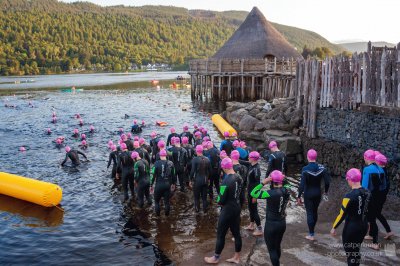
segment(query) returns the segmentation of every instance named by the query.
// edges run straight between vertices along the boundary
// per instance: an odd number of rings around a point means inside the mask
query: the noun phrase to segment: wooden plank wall
[[[400,43],[397,48],[372,48],[370,53],[367,52],[358,54],[356,53],[350,57],[338,56],[320,61],[315,59],[297,60],[296,78],[295,83],[297,87],[297,93],[294,92],[297,103],[297,107],[303,109],[303,126],[306,128],[307,136],[312,138],[316,137],[316,113],[318,108],[332,108],[344,110],[358,110],[362,104],[374,105],[384,107],[393,107],[400,108]]]

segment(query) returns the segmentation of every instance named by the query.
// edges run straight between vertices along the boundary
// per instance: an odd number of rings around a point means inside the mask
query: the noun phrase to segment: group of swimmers
[[[241,209],[246,200],[251,222],[244,229],[252,231],[254,236],[264,236],[272,264],[278,266],[281,255],[281,242],[286,229],[286,208],[290,197],[289,182],[285,177],[287,172],[287,163],[286,156],[278,147],[278,143],[274,141],[269,142],[268,168],[262,181],[260,182],[262,174],[259,164],[261,156],[257,151],[253,151],[234,134],[226,132],[219,148],[215,146],[205,128],[194,125],[194,131],[190,132],[186,124],[180,134],[172,127],[166,142],[154,131],[148,144],[144,138],[121,132],[118,148],[110,139],[108,144],[111,151],[107,168],[112,165],[112,178],[121,182],[124,201],[136,199],[139,207],[144,209],[145,199],[149,207],[154,202],[156,216],[161,214],[160,201],[164,202],[164,212],[167,217],[170,213],[170,198],[178,189],[185,194],[188,187],[194,192],[194,210],[207,212],[209,203],[207,196],[213,201],[215,189],[217,196],[216,200],[221,208],[217,226],[217,237],[214,256],[204,258],[206,263],[215,264],[219,262],[228,229],[232,232],[235,243],[235,253],[227,262],[239,263],[242,241],[240,233]],[[360,265],[360,246],[364,239],[372,239],[372,248],[379,249],[376,219],[380,220],[388,232],[385,239],[393,235],[387,222],[381,213],[389,188],[389,180],[385,167],[387,161],[386,156],[368,149],[364,155],[366,165],[362,171],[354,168],[347,172],[346,179],[352,191],[344,196],[340,212],[332,227],[331,234],[336,236],[336,228],[345,220],[345,226],[341,237],[349,265]],[[304,203],[307,215],[308,234],[306,238],[311,241],[315,240],[314,229],[318,219],[318,209],[321,199],[328,200],[327,194],[330,186],[330,177],[326,168],[317,162],[317,152],[311,148],[307,153],[308,165],[302,169],[297,201],[300,206]],[[260,217],[258,213],[257,199],[265,199],[267,205],[264,232],[262,229]],[[74,151],[73,162],[79,156],[80,152]],[[72,155],[70,147],[66,147],[67,156]],[[268,190],[262,188],[270,183]],[[324,191],[320,190],[324,180]]]

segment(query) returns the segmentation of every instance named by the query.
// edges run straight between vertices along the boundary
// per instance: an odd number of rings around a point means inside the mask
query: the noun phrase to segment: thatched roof
[[[232,36],[217,52],[213,57],[218,59],[227,58],[263,58],[266,56],[273,56],[279,59],[283,57],[288,58],[292,57],[297,58],[302,56],[295,49],[274,27],[271,23],[267,21],[265,17],[257,7],[254,7],[245,20],[238,29]]]

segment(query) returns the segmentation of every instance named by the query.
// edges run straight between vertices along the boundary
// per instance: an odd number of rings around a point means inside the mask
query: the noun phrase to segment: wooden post
[[[221,78],[222,80],[221,73],[218,77],[219,81],[218,88],[218,99],[220,100],[222,96],[222,82]]]
[[[227,99],[230,100],[231,100],[232,96],[232,89],[231,87],[232,77],[233,76],[229,75],[228,80],[228,90],[227,94],[228,92]]]
[[[275,56],[274,61],[274,73],[276,73],[277,69],[277,59]]]
[[[385,49],[382,54],[381,59],[381,71],[380,75],[381,83],[380,96],[380,100],[379,102],[381,106],[386,106],[386,91],[385,93],[386,86],[385,82],[386,74],[386,65],[387,61],[386,54],[387,54],[386,49]]]
[[[244,101],[245,96],[245,92],[244,88],[245,86],[244,69],[244,60],[246,59],[241,59],[241,91],[240,89],[241,95],[241,100]]]
[[[304,102],[303,105],[303,122],[305,127],[307,128],[308,124],[308,100],[309,82],[309,67],[310,61],[308,60],[306,61],[305,62],[305,67],[303,87]]]
[[[300,109],[301,105],[301,97],[303,94],[302,89],[303,71],[304,67],[304,63],[299,60],[297,60],[296,69],[296,76],[297,80],[296,85],[297,101],[296,99],[297,104],[296,108],[299,109]]]
[[[254,100],[255,98],[255,76],[252,76],[251,79],[251,100]]]

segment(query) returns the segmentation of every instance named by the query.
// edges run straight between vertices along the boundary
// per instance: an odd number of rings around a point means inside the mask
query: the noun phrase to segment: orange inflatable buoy
[[[159,126],[163,127],[168,125],[168,123],[163,121],[156,121],[156,124]]]

